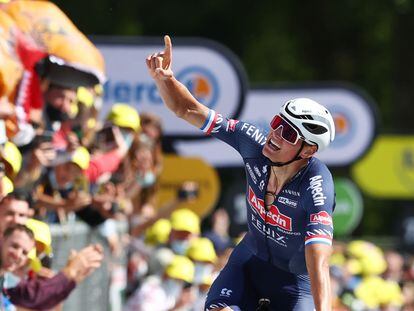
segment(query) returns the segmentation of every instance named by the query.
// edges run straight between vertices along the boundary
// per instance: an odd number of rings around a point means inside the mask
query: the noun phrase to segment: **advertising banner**
[[[326,164],[332,166],[344,166],[354,163],[369,147],[374,137],[376,128],[376,120],[374,111],[368,99],[353,88],[341,86],[325,86],[321,85],[310,88],[293,87],[287,88],[261,89],[253,89],[248,92],[244,106],[239,119],[248,122],[264,129],[269,129],[269,122],[287,100],[300,97],[308,97],[315,100],[328,108],[332,114],[335,122],[336,136],[334,141],[329,148],[316,155]],[[242,160],[235,150],[220,141],[211,139],[202,141],[179,141],[175,145],[180,154],[201,157],[216,167],[233,167],[242,165]]]
[[[382,198],[409,199],[414,198],[414,136],[384,135],[380,135],[375,141],[369,153],[360,161],[354,165],[352,169],[353,179],[356,181],[363,191],[375,197]]]
[[[162,206],[162,205],[172,201],[176,197],[179,190],[183,183],[188,181],[195,182],[198,186],[198,197],[190,202],[185,202],[180,205],[179,208],[188,208],[192,210],[202,217],[208,214],[216,205],[220,192],[220,181],[216,170],[207,163],[200,159],[194,158],[188,158],[169,155],[166,155],[163,160],[164,168],[160,177],[160,186],[157,198],[158,206]]]
[[[121,42],[112,40],[111,44],[108,39],[95,37],[94,41],[104,57],[105,61],[108,80],[105,86],[105,96],[102,112],[104,116],[114,102],[121,102],[133,105],[139,112],[148,111],[156,114],[161,118],[166,136],[194,136],[203,137],[201,132],[175,116],[172,112],[165,107],[147,70],[145,60],[147,56],[155,52],[162,51],[164,42],[162,38],[146,38],[132,42],[131,40]],[[217,43],[204,39],[181,39],[173,38],[173,70],[176,78],[184,84],[200,102],[213,109],[220,111],[228,116],[237,117],[244,101],[245,87],[245,75],[237,58],[228,50]]]
[[[363,201],[362,196],[357,186],[350,180],[346,178],[335,178],[336,206],[333,214],[334,230],[335,235],[343,236],[351,233],[357,226],[360,222],[363,214]]]

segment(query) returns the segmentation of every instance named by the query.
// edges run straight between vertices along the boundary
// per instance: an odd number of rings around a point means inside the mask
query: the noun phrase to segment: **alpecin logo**
[[[323,179],[321,175],[316,175],[318,176],[311,177],[309,180],[310,184],[307,190],[311,189],[311,192],[313,200],[315,206],[321,206],[325,204],[325,199],[327,199],[328,198],[324,195],[323,190],[322,184],[324,180]]]
[[[292,219],[289,217],[281,213],[275,205],[271,205],[270,209],[267,212],[264,206],[264,202],[262,199],[258,199],[255,194],[251,187],[249,185],[249,203],[258,213],[263,220],[267,219],[267,223],[273,226],[276,226],[288,231],[292,231]]]
[[[315,213],[310,215],[310,222],[313,223],[318,223],[320,224],[332,226],[332,217],[325,211],[321,211],[317,213]]]

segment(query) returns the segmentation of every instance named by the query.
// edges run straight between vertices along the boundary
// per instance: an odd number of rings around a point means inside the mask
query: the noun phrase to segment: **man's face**
[[[10,272],[14,272],[22,267],[27,264],[28,258],[28,254],[34,246],[35,244],[33,239],[29,237],[27,233],[19,230],[15,230],[11,235],[4,239],[2,244],[1,251],[2,269]]]
[[[70,114],[71,110],[71,105],[75,102],[76,98],[76,91],[73,89],[68,88],[54,87],[54,86],[47,90],[44,95],[46,103],[51,105],[55,108],[60,110],[65,113]]]
[[[269,158],[273,162],[286,162],[291,160],[296,154],[299,150],[303,141],[300,139],[293,145],[282,138],[282,132],[283,128],[280,127],[275,130],[271,130],[267,138],[267,140],[262,152],[265,157]]]
[[[8,226],[15,224],[20,224],[24,225],[29,217],[31,216],[31,213],[28,202],[22,200],[18,200],[14,198],[5,198],[0,205],[0,236]]]

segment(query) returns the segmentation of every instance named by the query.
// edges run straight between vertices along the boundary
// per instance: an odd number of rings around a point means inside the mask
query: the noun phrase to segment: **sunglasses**
[[[289,123],[283,119],[280,115],[278,115],[274,116],[274,117],[270,123],[270,125],[273,130],[278,130],[281,126],[281,137],[287,142],[293,145],[297,143],[299,139],[303,139],[303,137],[298,133],[300,132]]]

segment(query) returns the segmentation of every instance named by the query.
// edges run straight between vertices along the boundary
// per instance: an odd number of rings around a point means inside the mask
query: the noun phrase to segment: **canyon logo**
[[[230,119],[227,121],[227,125],[226,130],[228,133],[229,131],[234,132],[236,128],[236,126],[239,121],[239,120]]]
[[[267,223],[273,226],[276,226],[288,231],[292,231],[292,219],[289,217],[281,213],[275,205],[271,205],[270,209],[267,212],[264,206],[264,202],[262,199],[258,199],[250,186],[249,187],[249,203],[254,210],[258,213],[263,220],[267,221]]]

